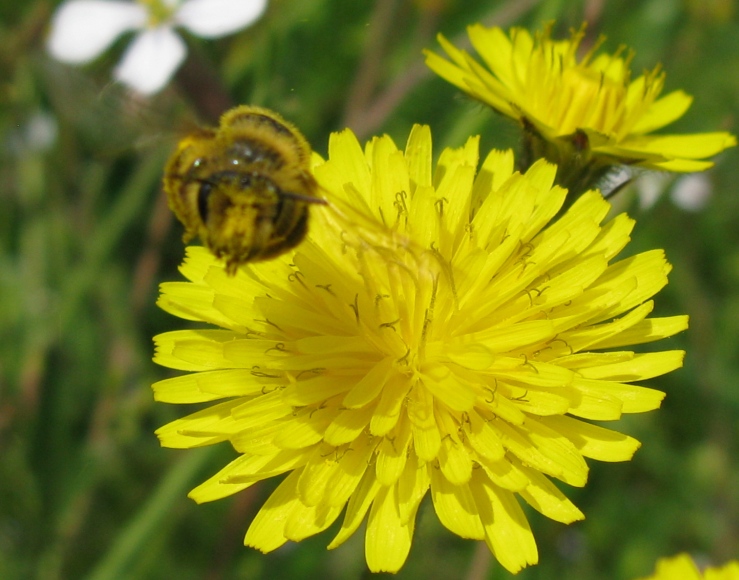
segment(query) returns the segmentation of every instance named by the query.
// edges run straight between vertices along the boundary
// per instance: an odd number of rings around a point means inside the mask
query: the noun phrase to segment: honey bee
[[[212,253],[225,261],[227,274],[234,275],[240,265],[275,257],[299,244],[307,232],[309,205],[327,203],[316,195],[318,186],[310,171],[311,148],[298,129],[274,112],[255,106],[239,106],[223,114],[218,129],[202,129],[181,140],[166,166],[163,185],[171,209],[185,227],[185,243],[197,235]]]

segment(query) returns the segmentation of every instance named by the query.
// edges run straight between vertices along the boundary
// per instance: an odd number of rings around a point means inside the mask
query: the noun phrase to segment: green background
[[[154,403],[149,384],[172,374],[152,363],[151,336],[187,324],[156,309],[157,283],[181,278],[176,269],[182,257],[181,228],[169,215],[160,190],[161,169],[176,140],[198,122],[190,100],[174,84],[151,100],[136,99],[111,81],[110,72],[130,38],[124,37],[94,63],[77,69],[52,61],[43,48],[55,2],[0,0],[0,578],[93,579],[366,578],[362,529],[343,547],[327,553],[332,530],[265,556],[242,545],[244,530],[277,481],[270,481],[228,499],[198,507],[185,494],[235,455],[227,446],[186,451],[159,448],[154,429],[194,409]],[[484,148],[516,146],[519,130],[425,71],[420,49],[436,48],[435,33],[462,40],[465,26],[478,21],[535,28],[554,18],[560,35],[588,19],[588,40],[606,33],[609,52],[626,43],[637,51],[631,68],[638,73],[660,62],[668,72],[666,91],[681,88],[696,97],[693,106],[670,132],[736,130],[739,101],[739,8],[732,0],[511,1],[419,0],[272,0],[265,16],[255,26],[216,42],[187,37],[191,52],[215,71],[234,101],[272,107],[299,126],[317,151],[325,155],[328,133],[350,126],[363,138],[386,131],[402,146],[413,122],[431,124],[437,152],[480,132]],[[588,518],[569,527],[529,512],[540,553],[540,564],[518,574],[521,579],[632,579],[652,572],[656,558],[687,550],[704,563],[720,564],[739,555],[739,166],[736,149],[727,151],[709,174],[714,193],[704,211],[688,214],[663,195],[652,209],[640,209],[633,186],[620,194],[615,203],[639,220],[629,252],[664,246],[674,268],[669,286],[657,298],[658,315],[690,314],[691,330],[661,344],[689,351],[684,368],[648,384],[668,393],[662,409],[610,425],[644,442],[633,461],[623,464],[591,463],[590,481],[584,489],[563,489]],[[459,539],[441,527],[427,498],[419,514],[413,548],[398,578],[510,578],[481,545]],[[214,88],[204,81],[191,97],[207,96]]]

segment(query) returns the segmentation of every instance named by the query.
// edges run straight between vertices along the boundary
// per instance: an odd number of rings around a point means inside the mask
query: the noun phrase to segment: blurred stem
[[[229,109],[236,105],[218,75],[208,61],[195,50],[191,46],[184,64],[177,72],[175,77],[176,83],[180,91],[191,104],[203,122],[213,125],[217,125],[221,115]]]
[[[29,8],[22,22],[15,24],[12,28],[13,34],[3,34],[2,43],[2,50],[0,54],[0,62],[2,66],[12,67],[20,55],[27,55],[43,43],[46,30],[49,25],[51,9],[48,2],[35,2],[32,6],[29,2]]]
[[[400,104],[409,91],[430,75],[430,71],[422,64],[416,64],[406,69],[402,75],[372,102],[368,98],[350,117],[349,110],[345,115],[345,125],[353,130],[360,140],[364,139],[377,130]],[[420,54],[422,47],[429,42],[437,25],[441,13],[436,9],[428,8],[421,12],[421,21],[417,30],[416,37],[412,43],[415,48],[411,54]],[[368,47],[366,58],[372,54]],[[361,81],[357,78],[356,85]],[[379,54],[377,68],[379,69],[379,58]]]
[[[126,303],[120,300],[129,287],[129,277],[115,265],[111,265],[101,273],[101,282],[96,288],[96,297],[103,305],[101,324],[107,327],[103,335],[110,338],[106,360],[106,371],[100,378],[99,394],[92,412],[87,435],[84,446],[74,459],[75,465],[68,470],[72,477],[62,476],[68,485],[61,484],[68,490],[54,523],[54,534],[46,543],[37,578],[47,580],[62,578],[65,564],[73,559],[74,552],[85,539],[81,534],[86,524],[96,496],[104,481],[106,470],[120,452],[121,440],[115,441],[112,433],[114,421],[138,425],[143,405],[126,401],[122,395],[125,386],[140,378],[140,362],[146,356],[137,351],[137,329]],[[148,393],[142,390],[134,390],[129,393],[129,398],[148,398]]]
[[[355,119],[352,128],[360,140],[373,133],[382,125],[408,94],[421,82],[432,75],[431,71],[426,66],[424,62],[417,61],[405,69],[373,102],[369,103],[361,115]],[[537,5],[541,0],[511,0],[493,10],[489,17],[482,19],[481,23],[486,26],[506,26],[517,20],[524,14]],[[451,40],[458,48],[467,49],[471,47],[466,31]],[[436,12],[425,12],[426,18],[436,18]],[[422,25],[421,31],[430,28]]]
[[[596,29],[596,24],[601,18],[605,4],[605,0],[586,0],[583,11],[584,13],[583,20],[588,23],[589,29],[592,25]]]
[[[37,569],[37,580],[51,580],[63,578],[62,571],[64,567],[66,557],[71,553],[74,540],[79,537],[79,533],[86,523],[93,500],[95,489],[100,480],[101,468],[101,459],[100,454],[90,447],[88,441],[88,447],[80,454],[79,461],[80,467],[71,486],[74,490],[56,520],[54,537],[47,543],[39,562]]]
[[[597,43],[600,36],[599,30],[601,26],[601,21],[605,4],[604,0],[586,0],[583,10],[583,22],[587,23],[586,34],[581,43],[579,52],[583,53],[588,51]]]
[[[375,4],[374,12],[366,34],[367,40],[363,57],[348,96],[342,126],[353,127],[361,117],[375,90],[382,68],[382,62],[393,25],[393,18],[397,5],[397,0],[378,0]],[[423,11],[424,16],[430,11]]]
[[[472,561],[465,580],[484,580],[490,577],[490,572],[492,561],[492,555],[486,543],[482,541],[478,541],[475,548]]]
[[[147,305],[155,276],[158,271],[161,259],[161,247],[173,223],[173,215],[169,208],[166,197],[161,193],[156,199],[147,230],[147,237],[144,248],[140,254],[134,270],[131,294],[131,302],[134,314],[138,316]]]
[[[216,544],[216,550],[213,555],[211,566],[204,580],[221,580],[228,577],[228,573],[233,563],[234,558],[239,552],[243,545],[244,523],[253,519],[253,508],[263,482],[259,482],[243,491],[235,496],[227,519],[223,527],[223,531],[219,540]]]
[[[120,580],[133,577],[131,572],[136,568],[135,562],[141,558],[147,547],[160,534],[165,522],[173,517],[172,513],[177,504],[182,501],[187,491],[193,484],[193,480],[212,456],[213,448],[190,450],[173,466],[142,508],[122,530],[115,543],[88,577],[88,580]]]
[[[151,193],[153,185],[158,182],[164,163],[163,153],[159,151],[146,157],[137,167],[113,206],[99,225],[86,247],[86,252],[78,267],[71,272],[62,291],[62,306],[58,315],[59,335],[63,336],[68,330],[90,289],[97,283],[102,267],[114,248],[118,245],[126,230],[135,220]]]

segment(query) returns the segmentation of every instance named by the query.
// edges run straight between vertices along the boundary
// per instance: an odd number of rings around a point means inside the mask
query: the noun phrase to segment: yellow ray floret
[[[640,445],[635,439],[591,423],[658,408],[664,394],[639,383],[681,366],[682,351],[634,353],[628,345],[656,341],[686,329],[687,317],[650,318],[653,297],[666,283],[670,267],[659,250],[616,261],[615,257],[627,243],[633,222],[624,216],[605,222],[610,205],[596,192],[587,193],[555,220],[567,192],[553,184],[556,168],[542,160],[520,175],[510,152],[492,151],[479,166],[477,138],[458,149],[447,149],[433,165],[429,128],[416,126],[402,151],[387,137],[373,139],[363,149],[349,130],[331,136],[328,161],[315,157],[313,171],[330,205],[315,213],[307,239],[296,250],[270,262],[242,266],[232,278],[207,249],[190,247],[181,270],[188,282],[163,284],[159,306],[175,315],[222,327],[170,332],[156,337],[155,362],[191,373],[154,384],[156,399],[172,403],[216,403],[158,430],[162,445],[189,448],[228,440],[240,456],[189,494],[196,502],[211,501],[242,490],[265,478],[287,474],[248,528],[245,543],[265,552],[323,531],[343,513],[343,523],[329,548],[338,547],[366,521],[366,558],[371,571],[398,571],[410,552],[417,509],[428,493],[441,524],[460,537],[483,541],[511,573],[537,562],[537,548],[520,500],[548,517],[566,524],[585,517],[551,480],[582,487],[589,476],[586,460],[627,461]]]
[[[654,574],[640,580],[672,580],[676,579],[685,580],[739,580],[739,562],[735,561],[730,562],[720,567],[707,567],[701,571],[699,569],[688,554],[683,553],[670,558],[662,558],[657,562],[656,569]]]
[[[440,35],[439,41],[449,60],[426,50],[426,64],[443,78],[502,114],[520,121],[543,140],[561,146],[574,142],[578,155],[594,156],[601,163],[617,163],[634,164],[653,169],[684,172],[701,171],[714,164],[706,159],[736,144],[734,136],[724,131],[686,135],[650,135],[681,117],[691,105],[692,97],[679,90],[660,97],[666,76],[659,66],[632,79],[629,65],[633,55],[620,48],[615,54],[597,53],[599,43],[580,59],[578,49],[584,35],[584,27],[573,32],[568,40],[551,39],[551,25],[533,37],[526,29],[513,28],[508,35],[498,27],[488,28],[476,23],[468,29],[471,42],[484,64],[478,62],[464,50],[459,49]]]

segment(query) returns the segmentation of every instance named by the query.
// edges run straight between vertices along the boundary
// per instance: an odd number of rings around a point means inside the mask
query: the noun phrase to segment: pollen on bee
[[[311,150],[308,143],[296,127],[274,112],[263,108],[243,105],[226,112],[216,130],[200,130],[181,140],[166,166],[163,184],[171,209],[184,226],[187,239],[197,236],[212,253],[226,262],[226,273],[233,276],[242,264],[273,258],[293,248],[302,241],[307,230],[309,206],[313,204],[325,205],[326,201],[317,196],[318,186],[310,171]]]

